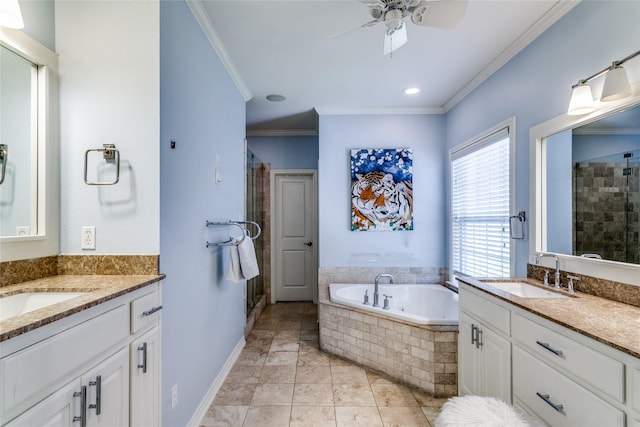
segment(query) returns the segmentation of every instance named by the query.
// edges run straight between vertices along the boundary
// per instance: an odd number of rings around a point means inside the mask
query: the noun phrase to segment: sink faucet
[[[373,307],[379,307],[379,283],[380,279],[384,278],[388,278],[389,279],[391,284],[395,283],[394,282],[394,277],[390,274],[380,274],[376,276],[375,280],[375,284],[373,300]]]
[[[559,259],[556,255],[544,253],[539,253],[536,258],[536,265],[539,265],[539,262],[541,258],[546,257],[553,257],[555,261],[555,269],[554,282],[554,286],[556,289],[560,289],[560,276],[559,263]]]

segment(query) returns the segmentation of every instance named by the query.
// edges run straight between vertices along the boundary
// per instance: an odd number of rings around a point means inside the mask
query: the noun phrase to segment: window
[[[513,141],[512,137],[513,119],[507,123],[493,129],[486,134],[452,150],[451,155],[451,269],[453,273],[477,277],[512,277],[512,246],[510,241],[509,222],[512,200],[512,186],[511,163]]]

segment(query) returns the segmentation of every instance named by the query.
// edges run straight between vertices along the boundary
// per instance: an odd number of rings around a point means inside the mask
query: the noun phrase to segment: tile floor
[[[202,422],[203,427],[217,426],[301,427],[349,427],[353,426],[372,427],[406,427],[419,426],[432,427],[438,411],[446,399],[438,399],[396,383],[351,363],[319,351],[318,342],[317,305],[310,303],[280,303],[266,307],[247,340],[246,345]]]

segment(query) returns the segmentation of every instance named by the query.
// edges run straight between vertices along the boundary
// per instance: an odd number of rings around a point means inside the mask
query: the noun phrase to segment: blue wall
[[[583,1],[446,114],[446,138],[448,150],[468,140],[474,136],[512,116],[516,115],[516,211],[524,210],[530,213],[529,198],[529,128],[556,116],[566,113],[572,85],[580,79],[588,76],[637,50],[640,43],[640,2],[614,1]],[[528,240],[516,242],[518,275],[525,275],[529,246]],[[446,185],[448,200],[449,191]]]
[[[371,265],[366,259],[371,252],[379,254],[375,266],[444,267],[444,180],[446,168],[444,149],[444,115],[321,115],[319,131],[320,139],[319,180],[319,267]],[[351,232],[350,148],[395,148],[399,147],[413,147],[414,159],[413,168],[414,230],[391,232]]]
[[[547,250],[553,252],[564,254],[573,254],[573,188],[572,184],[573,176],[572,147],[572,139],[571,130],[566,130],[547,138],[547,197],[546,211],[547,215]]]
[[[55,11],[54,0],[38,0],[40,1],[19,0],[19,3],[25,27],[22,31],[51,50],[55,52]]]
[[[271,164],[271,169],[317,169],[318,165],[318,136],[253,136],[247,138],[247,143],[248,147],[262,162]]]
[[[206,229],[205,220],[243,219],[244,215],[244,167],[245,103],[184,1],[161,1],[160,10],[161,127],[160,131],[161,193],[160,271],[167,275],[163,288],[163,367],[162,392],[163,426],[186,426],[244,333],[244,286],[223,280],[228,253],[223,249],[205,249],[205,241],[225,240],[230,231],[226,229]],[[214,184],[214,169],[216,152],[220,154],[220,172],[223,182],[219,185]],[[179,392],[178,406],[171,410],[171,387],[177,383]],[[176,140],[176,149],[170,149],[170,140]]]

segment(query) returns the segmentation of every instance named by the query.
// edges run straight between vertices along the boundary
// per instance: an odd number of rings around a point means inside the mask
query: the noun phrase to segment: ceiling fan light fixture
[[[628,97],[632,94],[632,89],[625,69],[621,65],[614,63],[610,69],[606,74],[602,93],[601,100],[606,102],[618,100]]]
[[[407,95],[414,95],[420,92],[420,88],[416,87],[409,87],[407,88],[406,88],[402,91]]]
[[[595,110],[594,101],[590,85],[584,82],[580,82],[572,87],[572,93],[567,114],[572,115],[578,115],[590,113]]]

